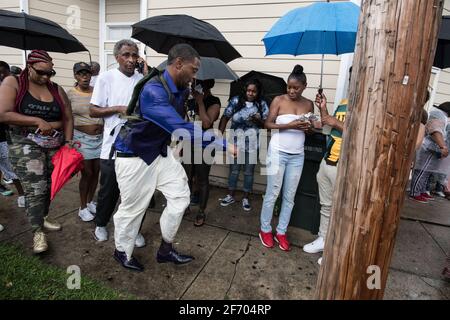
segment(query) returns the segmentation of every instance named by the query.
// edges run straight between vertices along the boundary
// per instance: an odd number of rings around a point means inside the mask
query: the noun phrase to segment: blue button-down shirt
[[[149,81],[144,87],[139,98],[140,104],[141,115],[144,119],[149,121],[142,124],[138,131],[134,133],[130,142],[126,143],[118,136],[115,142],[115,147],[117,151],[127,153],[133,153],[140,157],[149,165],[160,155],[165,156],[166,148],[166,143],[170,138],[173,132],[176,136],[180,131],[176,132],[177,129],[184,129],[189,135],[194,144],[200,146],[205,147],[212,142],[220,148],[226,150],[226,140],[216,137],[208,132],[203,132],[201,128],[193,123],[188,122],[183,119],[185,99],[187,95],[187,90],[179,90],[176,86],[168,72],[164,71],[163,76],[166,81],[168,86],[174,97],[173,106],[169,100],[169,96],[164,87],[159,81]]]

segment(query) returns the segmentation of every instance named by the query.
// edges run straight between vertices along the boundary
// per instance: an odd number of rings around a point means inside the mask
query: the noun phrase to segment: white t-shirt
[[[97,80],[98,76],[98,75],[96,76],[92,76],[90,81],[90,85],[91,87],[95,87],[95,84]]]
[[[113,69],[102,73],[98,77],[93,92],[91,100],[91,104],[101,107],[109,107],[123,105],[127,106],[131,99],[134,87],[138,81],[142,79],[143,75],[137,72],[132,76],[128,77],[117,69]],[[124,122],[124,121],[119,118],[118,113],[104,118],[104,127],[102,148],[100,158],[105,160],[109,159],[111,148],[119,132],[118,127],[115,131],[113,136],[110,134],[117,125]]]

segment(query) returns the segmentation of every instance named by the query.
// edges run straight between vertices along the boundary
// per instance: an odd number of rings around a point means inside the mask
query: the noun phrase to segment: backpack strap
[[[143,120],[142,115],[140,109],[140,103],[139,98],[144,88],[146,83],[154,79],[162,84],[169,97],[170,104],[174,105],[175,98],[168,85],[163,75],[163,72],[161,72],[154,67],[151,72],[142,79],[136,85],[134,89],[132,98],[128,106],[127,111],[127,115],[123,117],[128,120]]]
[[[169,101],[171,105],[174,105],[175,103],[175,98],[173,94],[169,88],[167,82],[163,76],[163,73],[160,73],[159,77],[160,81],[168,94],[169,97]]]

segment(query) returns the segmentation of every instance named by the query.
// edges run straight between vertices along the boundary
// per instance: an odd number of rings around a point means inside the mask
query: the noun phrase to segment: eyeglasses
[[[52,77],[56,75],[56,71],[53,69],[50,71],[39,70],[34,68],[33,66],[29,66],[40,76],[45,76]]]

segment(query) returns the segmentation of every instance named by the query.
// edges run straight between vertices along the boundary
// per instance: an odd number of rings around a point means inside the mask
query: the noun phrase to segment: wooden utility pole
[[[441,0],[363,0],[350,89],[350,102],[343,137],[343,145],[334,195],[332,214],[316,291],[316,299],[383,299],[384,292],[404,198],[417,134],[430,76],[441,18],[443,5]]]

